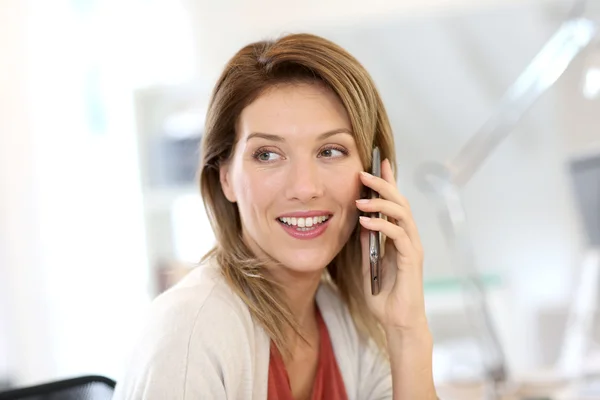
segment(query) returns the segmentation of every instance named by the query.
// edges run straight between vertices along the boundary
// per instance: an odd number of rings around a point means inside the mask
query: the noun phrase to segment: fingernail
[[[371,200],[367,199],[359,199],[355,201],[358,203],[367,203]]]
[[[374,176],[369,173],[365,171],[361,171],[361,173],[364,177],[369,178],[374,178],[372,177]]]
[[[367,222],[367,224],[370,220],[370,218],[365,216],[359,216],[359,219],[363,222]]]

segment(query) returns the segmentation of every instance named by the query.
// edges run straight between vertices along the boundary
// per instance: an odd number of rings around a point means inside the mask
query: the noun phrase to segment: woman
[[[394,177],[395,155],[393,137],[386,112],[373,82],[362,66],[343,49],[317,36],[300,34],[247,45],[232,58],[216,84],[208,112],[202,150],[200,187],[218,243],[197,268],[154,302],[150,320],[125,378],[119,382],[115,399],[376,399],[427,400],[436,398],[432,375],[432,340],[426,319],[422,286],[423,250],[407,201],[397,190]],[[382,232],[386,239],[380,294],[371,296],[368,251],[368,230]],[[372,146],[379,146],[382,156],[382,179],[368,175]],[[364,199],[367,186],[378,192],[382,199]],[[362,213],[380,212],[388,218],[358,217]]]

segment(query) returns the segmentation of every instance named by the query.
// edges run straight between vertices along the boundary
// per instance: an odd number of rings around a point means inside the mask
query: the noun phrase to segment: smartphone
[[[376,295],[379,294],[381,285],[381,274],[380,245],[381,247],[380,238],[380,233],[377,231],[370,231],[369,238],[369,252],[370,264],[371,286],[372,295]],[[378,147],[373,148],[371,174],[377,177],[381,177],[381,160],[380,151]],[[378,193],[368,187],[368,198],[374,199],[380,197]],[[381,213],[370,213],[370,218],[381,218]]]

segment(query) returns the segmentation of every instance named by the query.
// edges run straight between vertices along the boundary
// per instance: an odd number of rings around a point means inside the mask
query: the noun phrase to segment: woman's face
[[[244,238],[252,250],[258,254],[265,253],[277,260],[287,268],[296,272],[312,272],[322,270],[337,254],[349,238],[357,223],[358,213],[355,203],[361,192],[359,173],[363,169],[346,110],[333,92],[317,84],[288,84],[272,87],[242,111],[237,128],[237,143],[230,161],[221,168],[221,183],[226,197],[237,204],[241,218]]]

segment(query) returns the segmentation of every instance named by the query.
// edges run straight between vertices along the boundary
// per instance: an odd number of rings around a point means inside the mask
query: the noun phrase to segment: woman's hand
[[[388,219],[360,217],[362,228],[361,237],[364,290],[367,302],[370,309],[385,329],[391,366],[394,400],[432,400],[437,398],[433,381],[432,362],[432,342],[425,311],[423,287],[423,250],[417,229],[407,200],[398,191],[389,161],[385,160],[381,165],[382,179],[361,172],[361,181],[368,187],[379,193],[381,198],[377,199],[362,199],[357,201],[357,207],[364,212],[380,212]],[[369,230],[383,233],[387,238],[383,256],[380,283],[380,292],[376,295],[371,295],[371,287],[368,234]]]
[[[363,228],[361,233],[362,257],[365,296],[369,307],[386,331],[393,330],[403,331],[420,330],[428,330],[425,311],[423,287],[423,250],[417,229],[407,199],[398,191],[389,160],[382,161],[381,171],[382,177],[378,178],[364,172],[360,175],[364,185],[379,193],[380,199],[361,199],[356,202],[358,209],[364,212],[381,212],[388,219],[378,218],[360,217],[360,222]],[[382,246],[383,254],[380,282],[380,294],[371,295],[371,286],[368,236],[369,230],[383,233],[387,237],[385,249]]]

